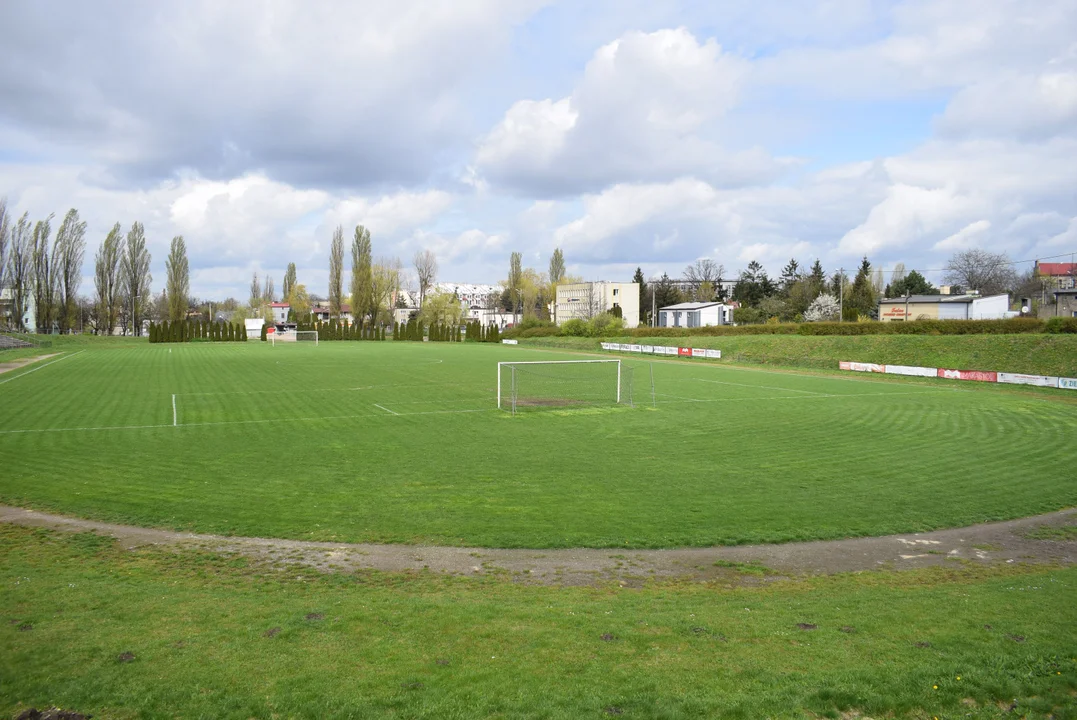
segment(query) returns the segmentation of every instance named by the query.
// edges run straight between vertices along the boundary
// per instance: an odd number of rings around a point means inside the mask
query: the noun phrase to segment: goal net
[[[272,345],[279,343],[312,342],[316,345],[318,344],[318,335],[317,331],[297,331],[293,332],[275,332],[268,335]]]
[[[523,410],[590,406],[610,406],[620,404],[632,405],[632,369],[622,365],[621,360],[580,360],[566,361],[498,362],[498,408],[515,413]]]

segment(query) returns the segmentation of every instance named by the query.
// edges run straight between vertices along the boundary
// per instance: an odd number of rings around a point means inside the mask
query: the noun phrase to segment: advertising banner
[[[692,357],[706,357],[706,353],[705,349],[692,348],[691,353]]]
[[[607,342],[601,342],[600,345],[603,350],[611,350],[612,348],[612,344]]]
[[[691,348],[678,347],[678,352],[676,353],[680,356],[691,357],[692,353]]]
[[[862,372],[867,372],[884,373],[886,370],[886,366],[872,363],[850,362],[841,361],[843,362],[839,362],[839,368],[843,370],[848,370]]]
[[[641,345],[641,352],[645,354],[654,354],[655,350],[654,346],[646,345]]]
[[[1034,375],[1011,373],[998,373],[997,378],[998,382],[1003,383],[1029,385],[1045,387],[1053,387],[1057,388],[1059,384],[1057,377]]]
[[[518,341],[514,339],[503,339],[501,344],[512,345],[518,345]]]
[[[997,373],[993,372],[960,370],[939,368],[937,376],[941,378],[966,380],[969,381],[992,382],[997,382]]]
[[[1060,377],[1058,380],[1058,387],[1064,389],[1068,389],[1077,390],[1077,379],[1073,378],[1064,378]]]
[[[634,352],[638,353],[641,352],[641,345],[630,344],[624,346],[625,350],[629,352]]]
[[[885,365],[885,373],[901,375],[927,377],[938,377],[938,369],[914,366],[892,365]]]
[[[678,348],[674,346],[655,346],[655,354],[668,355],[678,355]]]
[[[709,359],[721,359],[721,351],[717,350],[707,349],[705,352],[705,356]]]

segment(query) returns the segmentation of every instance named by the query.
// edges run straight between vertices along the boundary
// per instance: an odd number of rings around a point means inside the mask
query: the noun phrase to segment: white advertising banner
[[[851,362],[841,361],[839,364],[840,369],[845,370],[849,370],[861,372],[866,372],[885,373],[885,366],[880,364],[856,362]]]
[[[629,352],[634,352],[638,353],[641,352],[641,345],[630,344],[623,347]]]
[[[705,357],[709,359],[721,359],[721,350],[706,349],[705,352]]]
[[[1064,378],[1060,377],[1058,380],[1058,387],[1064,389],[1068,389],[1077,390],[1077,378]]]
[[[706,357],[706,350],[704,349],[692,348],[691,353],[692,357]]]
[[[607,342],[601,342],[600,345],[603,350],[611,350],[612,348],[612,344]]]
[[[645,354],[655,354],[655,347],[648,345],[641,345],[641,352]]]
[[[1057,377],[1012,373],[1003,373],[1001,372],[997,374],[997,381],[1001,383],[1031,385],[1045,387],[1053,387],[1057,388],[1059,384]]]
[[[927,377],[938,377],[938,369],[914,366],[893,365],[887,364],[885,367],[885,373],[901,375]]]
[[[518,341],[514,339],[503,339],[501,344],[512,345],[518,345]]]

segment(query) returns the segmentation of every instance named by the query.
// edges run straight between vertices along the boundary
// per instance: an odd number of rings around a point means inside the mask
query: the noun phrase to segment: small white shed
[[[246,334],[248,339],[260,339],[262,327],[265,323],[264,319],[260,318],[249,318],[244,320]]]
[[[733,307],[720,302],[691,302],[668,306],[658,309],[658,327],[684,327],[689,328],[733,324]]]

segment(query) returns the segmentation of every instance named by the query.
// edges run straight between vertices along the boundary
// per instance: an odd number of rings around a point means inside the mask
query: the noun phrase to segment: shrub
[[[574,337],[586,337],[590,335],[590,329],[584,320],[577,318],[573,318],[566,321],[561,327],[561,334],[565,336]]]
[[[1051,317],[1046,321],[1044,331],[1048,333],[1057,334],[1073,334],[1077,333],[1077,317],[1065,318],[1067,317]]]
[[[260,336],[260,340],[264,342],[268,342],[267,333],[268,325],[263,324],[261,329]]]

